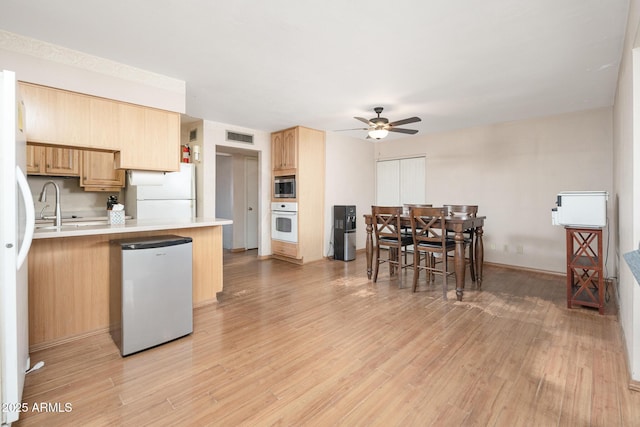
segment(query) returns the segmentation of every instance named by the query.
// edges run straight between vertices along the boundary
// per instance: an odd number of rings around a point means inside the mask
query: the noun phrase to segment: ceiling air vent
[[[232,141],[245,143],[249,144],[253,144],[254,142],[253,140],[254,136],[249,134],[244,134],[236,132],[228,131],[226,131],[226,137],[227,141]]]

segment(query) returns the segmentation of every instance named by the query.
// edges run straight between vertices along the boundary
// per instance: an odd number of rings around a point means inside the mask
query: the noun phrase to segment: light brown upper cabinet
[[[27,144],[26,149],[26,164],[27,174],[40,174],[44,173],[45,157],[45,149],[44,147]]]
[[[90,105],[89,97],[42,86],[20,83],[20,93],[25,104],[27,141],[53,145],[81,146],[88,143],[90,136],[89,109]]]
[[[179,171],[180,149],[180,114],[156,109],[121,103],[119,109],[121,134],[119,139],[121,147],[115,156],[117,168],[126,169],[135,169],[165,171]]]
[[[294,174],[297,167],[298,138],[297,131],[298,128],[293,128],[273,133],[271,138],[272,142],[272,167],[274,171],[290,171]]]
[[[86,191],[120,191],[125,185],[125,170],[115,169],[114,154],[109,152],[89,151],[82,151],[82,165],[80,177],[80,185]]]
[[[123,169],[174,171],[179,170],[180,152],[180,117],[178,113],[111,100],[28,83],[20,82],[20,92],[25,104],[27,141],[43,144],[111,151],[116,153],[115,157],[116,167]]]
[[[68,176],[80,176],[80,159],[78,150],[65,148],[37,146],[29,144],[27,146],[27,173],[31,175]]]
[[[90,97],[90,142],[95,148],[110,149],[114,150],[120,147],[117,142],[120,140],[121,124],[119,109],[119,103],[111,100],[94,97]]]

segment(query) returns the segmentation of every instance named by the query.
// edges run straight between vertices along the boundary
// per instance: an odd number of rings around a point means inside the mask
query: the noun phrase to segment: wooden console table
[[[604,280],[602,228],[578,228],[566,227],[567,285],[567,307],[571,309],[573,305],[580,305],[598,308],[600,314],[604,313],[604,291],[605,285]]]

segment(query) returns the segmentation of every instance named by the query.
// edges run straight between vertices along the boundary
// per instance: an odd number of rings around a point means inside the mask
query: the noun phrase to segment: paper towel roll
[[[129,179],[129,185],[156,185],[156,186],[164,184],[164,172],[150,171],[132,170],[128,171]]]

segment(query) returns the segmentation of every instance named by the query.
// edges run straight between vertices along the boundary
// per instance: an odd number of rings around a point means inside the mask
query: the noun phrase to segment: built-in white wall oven
[[[285,176],[274,176],[274,198],[278,199],[289,198],[296,198],[296,179],[295,175],[289,175]]]
[[[272,202],[271,210],[272,214],[272,220],[271,235],[272,239],[293,243],[298,243],[298,204],[295,202]]]

